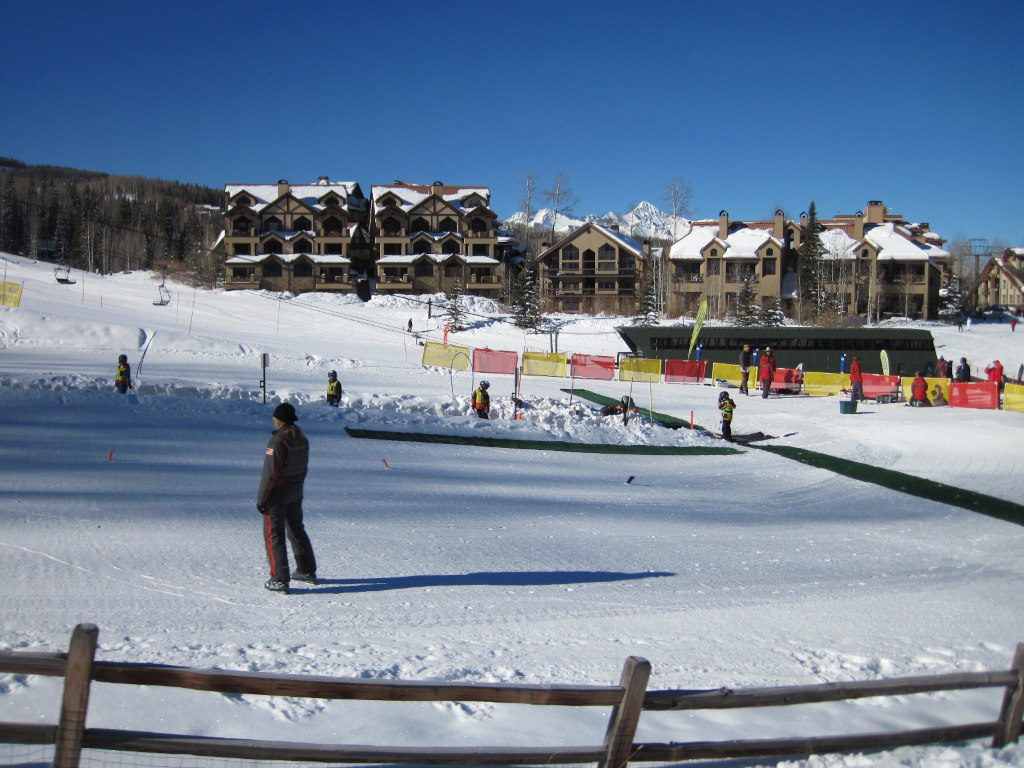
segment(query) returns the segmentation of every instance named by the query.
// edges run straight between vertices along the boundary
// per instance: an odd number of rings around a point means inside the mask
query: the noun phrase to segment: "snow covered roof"
[[[631,237],[613,229],[593,222],[591,226],[601,231],[610,239],[615,241],[621,246],[641,257],[645,257],[645,249],[643,243]]]
[[[380,205],[379,201],[389,193],[394,195],[400,202],[399,206],[404,212],[408,212],[433,195],[436,195],[464,214],[478,207],[480,203],[468,205],[474,196],[479,196],[483,205],[489,205],[491,190],[487,187],[436,185],[422,185],[397,183],[390,185],[375,185],[370,188],[374,214],[387,206]]]
[[[248,255],[236,255],[225,260],[225,264],[232,265],[252,265],[260,263],[270,258],[275,258],[285,263],[291,263],[304,257],[316,264],[331,265],[344,265],[351,264],[350,260],[341,255],[335,254],[312,254],[296,253],[294,254],[270,254]]]
[[[326,208],[320,201],[333,191],[339,197],[343,208],[353,207],[362,210],[365,204],[357,182],[338,182],[322,181],[318,183],[303,185],[288,185],[289,194],[300,200],[316,212]],[[278,184],[227,184],[224,189],[230,201],[243,192],[254,198],[255,202],[249,207],[257,213],[280,197]]]
[[[376,263],[383,266],[409,265],[425,257],[429,258],[438,264],[442,263],[452,258],[459,258],[468,265],[483,266],[490,266],[499,265],[499,261],[491,257],[479,255],[449,254],[421,253],[417,254],[389,255],[379,258]]]
[[[842,226],[840,227],[830,227],[821,232],[820,237],[823,246],[822,257],[826,259],[856,259],[858,241],[851,236],[849,227]]]
[[[675,260],[702,259],[704,250],[714,242],[722,249],[723,258],[758,258],[757,251],[767,243],[773,244],[781,254],[782,242],[762,228],[744,227],[731,232],[724,242],[719,236],[719,224],[694,224],[688,233],[673,244],[670,250],[669,258]]]
[[[778,248],[781,255],[782,242],[762,229],[745,227],[730,233],[726,239],[726,250],[724,254],[724,258],[758,258],[757,251],[768,242]]]
[[[865,233],[864,240],[878,248],[878,260],[920,260],[924,261],[939,256],[934,250],[948,257],[948,253],[939,248],[932,246],[923,246],[909,239],[905,229],[891,222],[874,226]]]

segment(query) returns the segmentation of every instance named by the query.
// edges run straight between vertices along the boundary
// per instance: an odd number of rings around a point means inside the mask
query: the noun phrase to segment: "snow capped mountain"
[[[589,214],[581,219],[558,214],[555,224],[556,233],[567,233],[588,222],[592,222],[611,227],[617,226],[621,232],[637,238],[657,238],[673,241],[685,234],[689,225],[689,220],[662,212],[654,204],[643,201],[623,216],[611,212],[601,215]],[[529,225],[534,227],[551,229],[554,214],[552,210],[544,208],[538,211],[530,218]],[[510,224],[527,224],[525,213],[517,212],[506,221]]]

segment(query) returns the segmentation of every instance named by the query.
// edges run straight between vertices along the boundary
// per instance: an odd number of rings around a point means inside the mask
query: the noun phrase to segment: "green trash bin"
[[[840,400],[839,404],[840,406],[840,414],[856,414],[857,410],[857,401],[853,400]]]

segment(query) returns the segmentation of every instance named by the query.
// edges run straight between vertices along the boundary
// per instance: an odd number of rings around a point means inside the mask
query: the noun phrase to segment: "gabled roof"
[[[640,241],[608,227],[592,222],[586,222],[540,253],[537,257],[538,261],[566,246],[585,233],[595,231],[604,236],[612,242],[641,258],[646,258],[645,247]]]
[[[436,264],[440,264],[454,257],[461,259],[468,265],[491,266],[501,264],[498,260],[491,257],[478,255],[450,254],[422,253],[418,254],[390,255],[380,257],[376,263],[383,266],[394,265],[409,265],[424,258],[432,259]]]
[[[489,205],[490,189],[486,187],[441,185],[441,186],[411,184],[400,182],[389,185],[374,185],[370,188],[374,215],[383,208],[377,204],[381,198],[390,193],[401,200],[400,209],[407,213],[435,194],[463,215],[479,206],[466,208],[462,202],[476,193]]]
[[[778,249],[781,256],[782,243],[770,233],[768,228],[745,226],[732,231],[724,241],[719,236],[719,223],[692,223],[689,232],[673,244],[669,253],[669,258],[674,260],[703,259],[703,253],[709,245],[716,244],[720,247],[724,258],[757,258],[759,250],[769,243]]]
[[[932,258],[944,257],[950,254],[935,246],[923,246],[909,239],[909,232],[891,221],[871,227],[865,234],[864,240],[878,248],[878,260],[917,260],[926,261]]]
[[[321,182],[316,184],[296,185],[289,185],[289,193],[315,211],[320,211],[328,207],[319,201],[334,191],[342,201],[342,207],[346,207],[350,197],[354,198],[352,207],[362,210],[362,193],[357,182]],[[251,206],[252,210],[258,212],[279,198],[279,184],[229,184],[224,187],[230,201],[243,192],[255,199],[255,203]]]
[[[326,255],[298,253],[294,254],[276,254],[240,255],[233,256],[225,260],[226,265],[252,265],[260,263],[270,258],[274,258],[285,263],[290,263],[305,258],[316,264],[331,265],[344,265],[351,264],[351,261],[343,256],[335,254],[324,254]]]

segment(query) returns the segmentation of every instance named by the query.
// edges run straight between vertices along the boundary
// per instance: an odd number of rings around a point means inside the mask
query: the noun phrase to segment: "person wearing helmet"
[[[472,403],[477,416],[483,419],[489,419],[489,414],[490,400],[488,390],[490,385],[488,381],[482,380],[474,393]]]
[[[722,438],[732,443],[731,421],[732,422],[734,410],[736,406],[735,402],[731,399],[727,391],[722,391],[719,396],[718,402],[718,406],[722,414]]]
[[[342,394],[342,388],[340,382],[338,381],[336,371],[332,370],[328,373],[327,394],[326,399],[329,406],[338,407]]]
[[[118,362],[115,375],[115,387],[118,392],[125,394],[133,385],[131,378],[131,371],[126,354],[120,354],[118,358]]]

